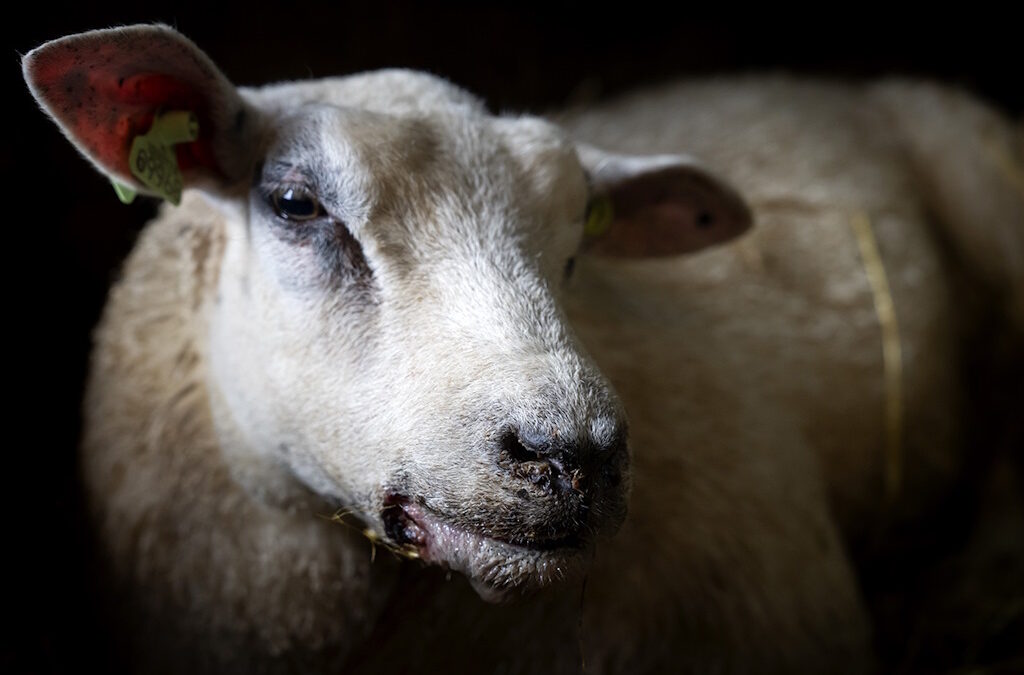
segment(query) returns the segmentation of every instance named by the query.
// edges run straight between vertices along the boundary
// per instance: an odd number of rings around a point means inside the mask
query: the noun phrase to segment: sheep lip
[[[499,539],[459,524],[454,520],[406,498],[392,495],[386,499],[381,516],[387,536],[402,554],[464,574],[481,598],[489,602],[501,602],[529,594],[567,579],[581,577],[586,568],[588,540],[578,534],[558,539],[524,542]]]
[[[562,537],[540,540],[532,540],[499,537],[483,533],[468,527],[457,525],[452,520],[422,504],[415,503],[407,498],[391,495],[386,499],[382,517],[387,535],[401,548],[414,547],[422,559],[431,562],[447,562],[438,553],[444,553],[445,544],[450,543],[460,544],[488,542],[533,552],[567,552],[581,549],[585,543],[577,532]]]

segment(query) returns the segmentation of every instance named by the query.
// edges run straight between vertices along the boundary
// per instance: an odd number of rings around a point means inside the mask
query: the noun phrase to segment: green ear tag
[[[175,144],[193,141],[198,138],[198,122],[194,113],[187,111],[173,111],[156,116],[149,131],[133,140],[129,156],[129,164],[131,172],[143,184],[176,206],[180,203],[183,180],[177,161],[174,149]]]
[[[589,236],[595,237],[604,234],[612,223],[613,217],[613,208],[611,200],[605,195],[594,197],[589,206],[587,218],[584,227],[584,233]]]

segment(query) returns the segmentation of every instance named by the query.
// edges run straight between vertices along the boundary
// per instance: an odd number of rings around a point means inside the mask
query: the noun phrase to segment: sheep
[[[981,279],[1008,319],[1024,326],[1024,218],[1012,130],[1002,117],[961,92],[900,80],[860,86],[766,78],[673,85],[596,108],[544,118],[490,115],[472,95],[436,77],[402,70],[236,90],[197,47],[167,26],[134,26],[63,37],[27,54],[22,65],[32,94],[77,148],[127,196],[138,191],[177,201],[146,227],[116,283],[95,338],[81,460],[92,516],[139,672],[578,672],[868,672],[871,668],[870,628],[847,549],[894,511],[905,516],[926,512],[956,481],[965,457],[957,442],[963,402],[957,368],[967,323],[958,269]],[[854,223],[865,223],[882,260],[899,327],[902,479],[887,502],[887,389],[878,304],[887,296],[871,286]],[[150,137],[149,148],[174,160],[158,180],[132,163],[132,141],[184,112],[181,143]]]

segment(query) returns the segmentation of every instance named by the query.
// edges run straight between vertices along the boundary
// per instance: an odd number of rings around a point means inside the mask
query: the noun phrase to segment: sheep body
[[[1000,289],[1008,313],[1019,312],[1024,286],[1024,226],[1019,192],[983,147],[1011,148],[1010,129],[999,116],[962,93],[906,81],[859,87],[775,77],[677,85],[558,119],[576,138],[611,149],[637,153],[692,152],[734,183],[753,208],[757,225],[747,237],[695,256],[657,260],[582,258],[561,300],[579,339],[617,391],[630,418],[633,488],[628,519],[617,536],[598,545],[584,585],[567,583],[511,604],[485,605],[463,580],[377,552],[361,533],[330,521],[333,507],[312,493],[272,484],[261,464],[226,452],[214,418],[231,410],[211,381],[209,335],[219,302],[231,233],[217,204],[195,190],[147,226],[116,283],[96,335],[82,455],[85,481],[100,540],[122,606],[136,622],[138,663],[146,670],[327,671],[577,672],[583,659],[589,672],[867,672],[871,666],[868,623],[846,549],[889,518],[919,515],[948,490],[965,460],[957,444],[964,405],[956,363],[970,318],[957,283],[962,270]],[[882,489],[885,390],[878,318],[850,220],[859,214],[870,218],[886,268],[902,334],[906,477],[896,507],[886,509]],[[248,100],[270,104],[327,84],[249,90]],[[937,241],[953,242],[952,257]]]

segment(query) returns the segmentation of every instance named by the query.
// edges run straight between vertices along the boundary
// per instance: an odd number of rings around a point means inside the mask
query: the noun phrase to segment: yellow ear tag
[[[605,194],[594,198],[589,205],[587,217],[584,227],[584,233],[589,236],[595,237],[604,234],[610,226],[613,220],[614,212],[612,202]]]
[[[190,142],[198,138],[198,121],[194,113],[187,111],[171,111],[156,116],[149,131],[133,140],[129,156],[129,166],[132,174],[144,185],[174,205],[180,204],[183,181],[174,150],[174,144]],[[121,192],[115,183],[115,190],[124,202]]]

